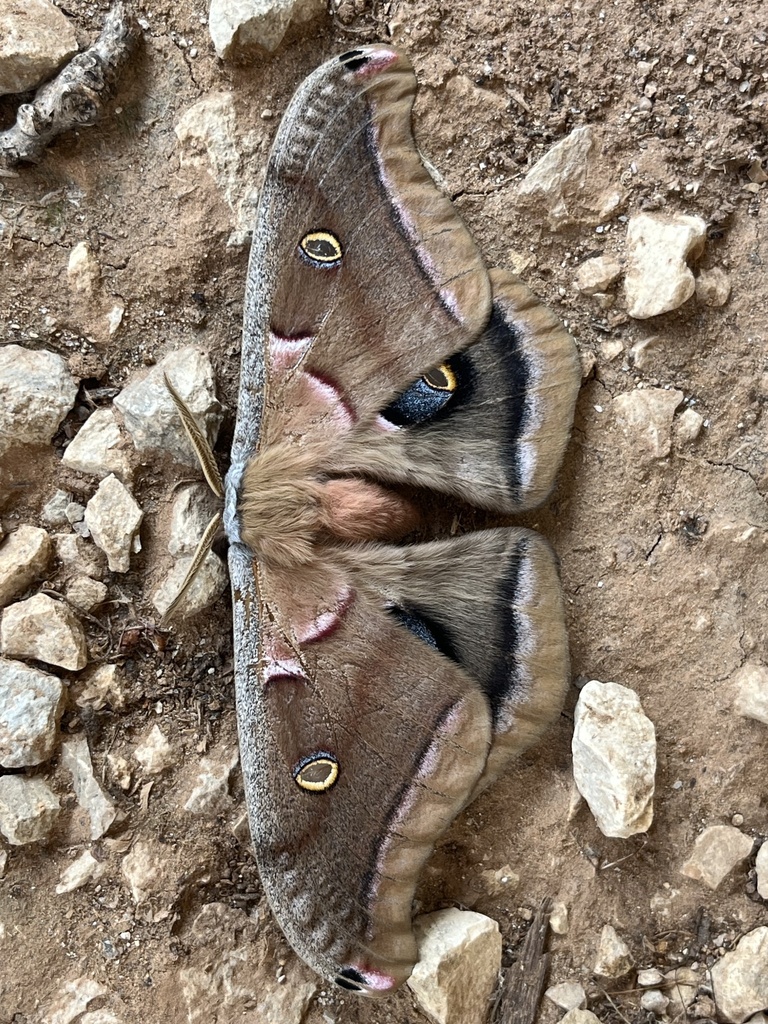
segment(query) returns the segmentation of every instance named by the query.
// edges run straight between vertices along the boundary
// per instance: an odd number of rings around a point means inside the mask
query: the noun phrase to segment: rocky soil
[[[768,29],[763,0],[638,3],[342,0],[329,10],[309,3],[272,53],[237,40],[214,49],[205,5],[159,0],[136,8],[143,36],[99,125],[65,135],[35,164],[0,173],[0,345],[60,355],[51,429],[23,434],[34,410],[0,408],[0,525],[15,551],[0,597],[29,616],[26,634],[6,609],[17,638],[3,653],[22,667],[4,675],[0,703],[0,753],[4,695],[38,693],[40,733],[1,760],[0,813],[30,797],[38,824],[17,820],[0,849],[0,1024],[132,1024],[136,1022],[416,1023],[427,1019],[408,988],[376,1007],[323,985],[295,959],[270,917],[249,850],[236,754],[230,609],[226,591],[207,612],[166,630],[152,599],[186,544],[169,551],[178,489],[200,475],[168,447],[134,447],[118,395],[173,352],[190,345],[210,359],[218,402],[207,410],[220,426],[216,450],[224,467],[234,419],[249,226],[271,139],[295,87],[319,62],[362,41],[390,40],[411,56],[420,84],[414,124],[423,155],[435,166],[490,264],[512,268],[564,320],[579,346],[584,376],[571,445],[554,495],[527,523],[550,538],[561,560],[574,683],[559,720],[543,741],[466,811],[439,845],[424,875],[416,910],[467,907],[499,922],[504,967],[514,960],[533,912],[545,896],[559,904],[549,984],[578,983],[598,1020],[743,1019],[766,1007],[713,996],[710,970],[738,945],[754,971],[768,952],[756,929],[768,924],[768,864],[760,846],[768,837],[766,686],[768,599]],[[607,838],[574,794],[571,749],[575,704],[592,678],[635,690],[656,734],[653,824],[628,838]],[[117,431],[107,468],[63,454],[97,414],[102,437]],[[108,5],[70,0],[62,13],[80,49],[96,38]],[[104,488],[133,524],[98,548],[93,541],[113,523]],[[12,125],[23,93],[0,94],[0,128]],[[39,647],[41,615],[61,630],[43,658]],[[607,924],[624,945],[603,973]],[[552,1024],[570,1004],[544,999],[539,1019]],[[60,60],[73,46],[59,31]]]

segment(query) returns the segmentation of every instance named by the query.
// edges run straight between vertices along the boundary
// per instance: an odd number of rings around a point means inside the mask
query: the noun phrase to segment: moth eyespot
[[[338,986],[351,991],[359,992],[363,990],[364,977],[357,969],[350,967],[341,969],[338,975],[333,979]]]
[[[338,779],[339,771],[339,764],[334,756],[326,752],[319,752],[302,759],[293,769],[293,777],[299,787],[305,790],[315,792],[322,792],[330,789]]]
[[[445,363],[437,367],[433,368],[423,375],[424,382],[430,387],[436,390],[441,391],[453,392],[457,386],[457,379],[455,374],[449,365]]]
[[[325,230],[317,230],[308,233],[302,238],[299,247],[301,251],[311,262],[325,266],[336,265],[340,263],[343,255],[341,243],[333,233]]]

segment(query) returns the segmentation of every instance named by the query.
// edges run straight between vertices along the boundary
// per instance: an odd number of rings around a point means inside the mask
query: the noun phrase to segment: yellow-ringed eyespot
[[[430,387],[436,390],[443,391],[452,392],[456,389],[457,381],[455,374],[448,364],[445,363],[431,369],[423,375],[424,382]]]
[[[313,263],[325,266],[331,266],[340,263],[343,255],[341,243],[335,235],[328,230],[316,230],[308,233],[300,240],[299,247],[303,254]]]
[[[339,771],[339,763],[333,755],[326,752],[318,752],[302,759],[295,767],[293,771],[294,780],[300,788],[313,792],[322,792],[331,788],[338,779]]]

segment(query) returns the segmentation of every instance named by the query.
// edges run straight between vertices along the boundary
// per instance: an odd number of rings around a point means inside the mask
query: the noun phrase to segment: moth
[[[462,809],[518,754],[535,741],[559,710],[568,674],[567,640],[556,562],[547,542],[531,530],[507,527],[414,543],[403,542],[411,534],[430,535],[423,494],[439,494],[496,514],[518,513],[542,503],[550,491],[568,439],[580,377],[574,343],[559,322],[509,272],[487,269],[468,230],[425,170],[410,132],[416,81],[407,58],[387,45],[361,46],[323,64],[300,87],[285,114],[269,157],[248,269],[237,421],[223,496],[233,602],[237,710],[242,766],[253,844],[266,896],[289,943],[312,968],[344,989],[375,997],[388,995],[408,977],[417,958],[410,907],[421,870],[435,843]],[[177,402],[212,487],[223,493],[213,455],[188,412]],[[216,528],[214,520],[202,544],[201,560]]]

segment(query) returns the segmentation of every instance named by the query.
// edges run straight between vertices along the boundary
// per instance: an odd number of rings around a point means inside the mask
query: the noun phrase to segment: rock
[[[0,0],[0,23],[2,30],[0,37],[0,95],[21,93],[35,87],[49,77],[79,50],[72,22],[50,0],[25,0],[21,3],[10,0]]]
[[[84,573],[92,578],[101,579],[104,574],[104,555],[92,543],[88,543],[80,537],[68,534],[54,534],[53,540],[57,557],[60,563],[60,570],[62,575],[67,578],[73,578]]]
[[[746,860],[752,852],[753,840],[733,826],[727,825],[716,825],[707,828],[696,838],[692,854],[680,869],[680,873],[697,881],[701,881],[714,891],[732,871]]]
[[[582,688],[575,711],[572,747],[574,777],[578,790],[588,803],[600,829],[606,836],[623,838],[648,830],[652,822],[656,759],[655,729],[643,712],[639,699],[634,692],[616,683],[602,683],[593,679]]]
[[[72,249],[68,258],[67,275],[69,287],[74,292],[91,298],[100,290],[101,276],[101,269],[96,258],[87,242],[83,240],[76,244]]]
[[[706,236],[706,222],[699,217],[677,214],[671,216],[654,213],[641,213],[630,218],[627,231],[627,265],[625,277],[625,290],[629,315],[636,319],[646,319],[678,308],[693,295],[695,288],[694,277],[686,261],[698,258],[703,252]]]
[[[651,1013],[657,1016],[664,1016],[670,1003],[670,999],[661,991],[657,989],[648,989],[641,995],[640,1004],[642,1009]]]
[[[70,468],[102,479],[111,473],[124,482],[131,482],[132,470],[128,453],[123,446],[124,442],[112,408],[99,408],[92,413],[65,451],[62,460],[63,464]]]
[[[739,1024],[768,1007],[768,927],[762,926],[750,931],[740,939],[735,949],[727,953],[711,967],[711,979],[714,999],[721,1016],[734,1024]]]
[[[689,407],[682,412],[675,422],[675,433],[678,446],[683,446],[691,443],[697,439],[701,431],[704,421],[703,416],[693,409]]]
[[[131,767],[128,762],[124,757],[109,753],[107,756],[107,762],[109,765],[113,780],[122,790],[127,792],[131,788],[132,782],[132,772]]]
[[[135,903],[139,904],[151,897],[165,897],[169,905],[173,898],[173,883],[176,872],[175,866],[169,847],[154,840],[138,840],[130,852],[123,858],[121,869]]]
[[[259,932],[255,921],[243,912],[220,903],[209,903],[200,910],[185,938],[188,950],[186,965],[179,971],[179,988],[186,1008],[188,1024],[209,1024],[213,1021],[252,1021],[259,1024],[301,1024],[311,1001],[319,987],[317,977],[295,958],[290,958],[278,974],[265,963],[260,953]]]
[[[172,507],[169,538],[167,547],[170,554],[174,556],[194,554],[200,539],[212,517],[210,493],[206,484],[192,484],[181,488],[180,487]]]
[[[164,383],[163,376],[165,372],[213,446],[222,419],[221,406],[215,396],[215,388],[212,368],[208,357],[193,346],[187,346],[168,355],[141,380],[128,385],[115,399],[114,404],[123,415],[126,428],[129,432],[137,449],[165,448],[178,460],[189,466],[198,467],[198,460],[186,435],[178,412]]]
[[[48,445],[64,417],[73,407],[77,392],[77,385],[68,370],[65,360],[57,354],[44,350],[31,351],[19,346],[11,344],[0,347],[0,455],[15,445],[22,444]]]
[[[469,1021],[484,1020],[488,1011],[490,998],[497,985],[501,963],[501,934],[497,923],[481,914],[452,908],[417,917],[413,923],[419,947],[419,959],[407,983],[424,1013],[438,1024],[465,1024]]]
[[[594,974],[608,978],[618,978],[623,976],[631,969],[633,961],[629,948],[611,925],[605,924],[602,930],[596,959],[593,969]]]
[[[557,1006],[568,1011],[579,1009],[584,1009],[586,1006],[586,994],[582,985],[574,982],[563,982],[547,989],[544,994],[552,1002]]]
[[[41,516],[44,522],[49,526],[53,528],[58,528],[66,526],[68,522],[66,514],[66,509],[72,499],[70,494],[62,490],[57,490],[41,511]]]
[[[597,225],[607,220],[617,211],[624,199],[623,193],[612,185],[612,169],[606,166],[602,153],[602,145],[592,126],[583,126],[575,129],[566,137],[551,148],[530,170],[519,187],[519,196],[524,200],[536,202],[546,208],[548,225],[552,232],[573,225]]]
[[[754,719],[768,726],[768,667],[754,660],[750,660],[740,667],[731,678],[731,682],[736,695],[734,708],[739,715]]]
[[[657,969],[645,969],[638,971],[637,980],[639,986],[644,987],[660,986],[664,981],[664,975]]]
[[[614,400],[613,407],[616,421],[625,437],[637,448],[638,459],[646,462],[666,457],[671,449],[672,424],[675,411],[684,398],[683,393],[675,389],[646,388],[639,389],[620,395]]]
[[[31,778],[21,775],[0,775],[0,831],[10,844],[18,846],[47,839],[56,823],[60,810],[59,800],[46,783],[41,778]]]
[[[71,581],[66,587],[65,594],[68,601],[78,609],[88,613],[104,602],[107,596],[108,589],[106,585],[87,576],[80,576]]]
[[[229,790],[229,776],[239,760],[239,752],[236,748],[227,752],[219,753],[217,757],[204,758],[201,760],[199,772],[193,788],[183,804],[183,810],[194,814],[214,816],[230,809],[233,803]]]
[[[764,840],[758,851],[755,864],[757,879],[757,893],[763,900],[768,900],[768,840]]]
[[[66,520],[74,528],[79,523],[83,523],[85,511],[85,506],[77,502],[72,501],[67,506],[65,513]]]
[[[608,256],[600,256],[586,260],[578,269],[575,281],[576,287],[581,294],[588,295],[593,295],[606,292],[610,287],[620,276],[622,272],[621,264],[615,258]]]
[[[6,850],[0,849],[0,879],[4,878],[7,870],[8,854]]]
[[[17,530],[6,537],[0,547],[0,607],[3,607],[20,596],[36,580],[44,575],[49,565],[53,549],[51,538],[45,530],[22,523]]]
[[[492,896],[496,896],[509,891],[519,884],[520,880],[520,876],[514,871],[508,863],[501,868],[496,870],[485,870],[480,873],[480,877],[484,888],[487,893]]]
[[[186,111],[174,128],[179,144],[180,166],[200,168],[211,175],[236,217],[236,226],[241,229],[253,229],[253,207],[256,197],[255,189],[246,185],[239,148],[234,98],[231,92],[211,92]]]
[[[582,1009],[573,1009],[566,1013],[561,1019],[560,1024],[601,1024],[600,1020],[595,1014],[588,1010]]]
[[[695,281],[695,295],[698,303],[709,307],[720,307],[726,304],[730,296],[731,288],[730,280],[725,271],[720,268],[713,268],[708,270],[702,269]]]
[[[174,750],[156,723],[141,743],[135,748],[134,756],[141,765],[146,775],[156,775],[161,773],[175,762],[176,758]]]
[[[304,23],[324,11],[322,0],[211,0],[209,15],[209,30],[218,58],[228,59],[238,50],[247,49],[257,45],[270,52],[274,52],[282,40],[291,22]]]
[[[110,570],[114,572],[127,572],[130,567],[130,553],[139,551],[141,547],[137,532],[143,518],[143,512],[127,489],[116,476],[110,475],[103,480],[86,507],[85,520],[95,543],[106,555]]]
[[[115,819],[117,813],[112,800],[102,789],[94,774],[87,739],[83,736],[69,736],[62,744],[62,764],[72,775],[74,789],[78,803],[88,815],[90,822],[90,839],[95,840],[101,838],[109,828]]]
[[[74,702],[80,707],[95,710],[108,706],[115,710],[120,710],[124,704],[122,672],[117,664],[103,664],[93,669],[83,680],[84,686]]]
[[[106,870],[106,863],[97,861],[89,851],[85,850],[62,872],[61,879],[54,892],[59,895],[73,891],[102,876]]]
[[[550,926],[553,933],[560,935],[564,935],[568,933],[569,927],[569,912],[567,906],[561,902],[553,903],[550,915]]]
[[[58,725],[64,702],[64,688],[60,679],[19,662],[0,659],[0,758],[0,765],[6,768],[16,768],[35,765],[47,760],[52,754],[57,740]]]
[[[227,572],[223,562],[214,552],[209,552],[174,614],[178,618],[192,618],[212,605],[225,590],[228,580]],[[152,596],[152,602],[159,615],[163,617],[180,590],[193,559],[191,555],[178,559]]]
[[[88,655],[85,637],[81,624],[65,604],[43,594],[38,594],[33,597],[9,606],[4,610],[0,624],[0,653],[12,657],[33,659],[73,671],[81,670],[86,664]]]
[[[666,985],[666,992],[669,998],[669,1012],[674,1018],[685,1014],[687,1009],[693,1003],[700,984],[700,979],[697,973],[688,967],[681,967],[665,973],[664,978]]]
[[[60,988],[56,997],[42,1017],[40,1024],[83,1024],[85,1019],[84,1012],[94,1000],[108,996],[110,991],[99,983],[84,976],[65,982]]]

